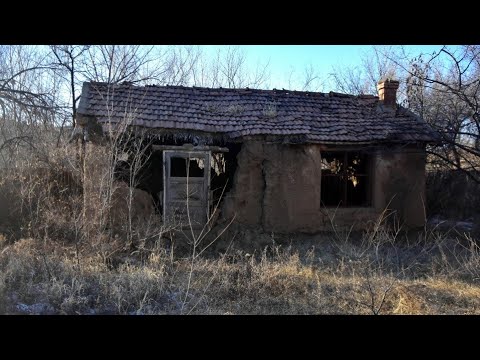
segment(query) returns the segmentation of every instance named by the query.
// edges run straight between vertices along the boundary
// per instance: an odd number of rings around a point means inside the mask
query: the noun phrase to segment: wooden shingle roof
[[[83,91],[78,110],[80,116],[93,116],[100,124],[115,123],[128,120],[130,125],[152,128],[186,131],[199,131],[211,133],[220,133],[232,138],[256,135],[301,136],[304,142],[317,143],[332,143],[407,142],[431,142],[437,140],[437,135],[426,123],[412,113],[401,107],[396,110],[384,107],[375,96],[365,95],[357,96],[333,93],[302,92],[283,90],[234,89],[173,86],[137,86],[127,83],[112,85],[91,82],[83,84]]]

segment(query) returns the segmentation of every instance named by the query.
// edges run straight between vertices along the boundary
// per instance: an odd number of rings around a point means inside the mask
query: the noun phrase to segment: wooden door
[[[172,225],[187,226],[191,225],[196,228],[203,227],[208,220],[210,175],[210,159],[211,155],[210,151],[188,151],[166,150],[163,153],[164,175],[164,198],[163,202],[164,206],[164,222]]]

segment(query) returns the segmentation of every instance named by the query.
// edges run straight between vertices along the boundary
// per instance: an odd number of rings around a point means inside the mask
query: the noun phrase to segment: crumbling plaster
[[[236,221],[248,226],[261,226],[265,231],[286,232],[305,232],[310,233],[331,229],[332,222],[339,226],[352,226],[360,228],[376,218],[386,208],[395,212],[400,222],[407,228],[423,226],[425,219],[423,204],[425,185],[425,152],[423,148],[413,147],[386,147],[375,150],[372,155],[371,184],[372,206],[363,208],[328,208],[320,206],[321,173],[320,166],[322,146],[313,144],[303,145],[293,145],[270,143],[259,141],[245,141],[238,157],[238,165],[232,190],[225,197],[222,214],[225,219],[234,216]]]

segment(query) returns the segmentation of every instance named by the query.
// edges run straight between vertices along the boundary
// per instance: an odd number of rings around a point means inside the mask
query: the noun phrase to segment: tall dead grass
[[[17,186],[9,187],[17,201],[9,228],[0,228],[0,312],[10,314],[465,314],[480,312],[480,250],[477,241],[469,234],[452,231],[442,232],[427,228],[415,234],[405,232],[385,213],[362,233],[341,230],[332,222],[333,232],[312,236],[300,235],[283,238],[274,234],[264,234],[238,228],[234,231],[210,230],[210,225],[199,235],[184,239],[173,236],[175,227],[163,225],[155,215],[148,217],[135,215],[132,205],[116,220],[112,218],[115,189],[111,168],[99,166],[88,179],[88,187],[75,149],[65,147],[49,153],[42,171],[38,169],[38,160],[18,167],[7,175]],[[246,243],[267,244],[253,251],[239,246]],[[100,163],[109,159],[108,153],[101,157],[102,149],[92,154]],[[85,190],[89,191],[87,217],[85,213]],[[132,204],[133,191],[128,191],[126,201]]]
[[[11,244],[3,242],[0,252],[0,292],[2,299],[0,306],[3,313],[66,314],[478,314],[480,303],[479,269],[480,261],[478,244],[467,235],[448,237],[432,233],[428,239],[421,233],[413,241],[407,238],[385,243],[377,248],[376,243],[363,241],[369,234],[354,236],[342,243],[327,235],[314,238],[289,239],[297,245],[272,245],[252,254],[236,249],[220,255],[206,254],[191,261],[190,257],[177,256],[158,241],[132,253],[118,251],[115,256],[106,257],[95,251],[81,249],[82,257],[78,260],[73,245],[61,245],[49,240],[24,239]]]

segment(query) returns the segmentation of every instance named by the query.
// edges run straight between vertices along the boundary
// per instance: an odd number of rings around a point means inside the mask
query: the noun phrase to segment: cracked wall
[[[321,172],[321,146],[312,144],[308,145],[296,145],[274,144],[251,140],[245,141],[238,157],[238,166],[235,176],[232,190],[226,194],[222,209],[223,218],[230,219],[234,215],[237,222],[247,226],[261,226],[264,231],[287,232],[305,232],[310,233],[331,229],[331,219],[334,215],[334,222],[339,226],[353,226],[360,229],[370,221],[375,220],[381,211],[385,208],[392,197],[389,208],[395,211],[407,227],[423,226],[425,219],[422,198],[425,188],[425,153],[423,148],[409,149],[402,148],[386,153],[378,152],[372,155],[373,166],[371,180],[373,206],[360,208],[328,208],[320,206]]]
[[[237,167],[234,177],[232,189],[224,195],[224,200],[222,206],[222,213],[225,218],[229,218],[236,216],[235,221],[248,226],[261,226],[263,193],[264,193],[264,181],[262,171],[262,163],[264,160],[264,154],[263,143],[259,141],[245,141],[237,157]]]
[[[282,233],[299,232],[312,233],[331,229],[331,218],[337,226],[361,228],[376,218],[387,206],[399,216],[401,223],[407,227],[419,227],[424,225],[425,215],[423,204],[425,188],[425,150],[421,147],[391,147],[371,152],[372,158],[371,185],[372,207],[331,208],[320,206],[321,176],[321,149],[325,150],[325,146],[312,144],[304,145],[293,145],[270,143],[260,140],[246,140],[240,148],[230,175],[234,174],[232,188],[224,194],[224,199],[221,205],[221,219],[229,221],[234,215],[236,222],[248,227],[261,228],[265,231]],[[91,149],[87,162],[93,171],[100,169],[98,162],[101,157]],[[86,178],[93,179],[99,178],[92,173]],[[96,182],[89,185],[93,194]]]
[[[299,231],[312,232],[317,230],[320,213],[320,154],[318,145],[292,145],[270,144],[259,141],[246,141],[243,146],[238,156],[238,165],[232,190],[225,197],[222,214],[226,218],[230,218],[235,215],[238,222],[248,226],[260,226],[267,231],[290,232]]]
[[[265,187],[263,199],[263,227],[267,231],[289,232],[293,231],[310,232],[317,230],[320,211],[320,179],[321,173],[319,145],[300,145],[290,146],[278,144],[265,144],[264,149],[265,161],[264,161]]]

